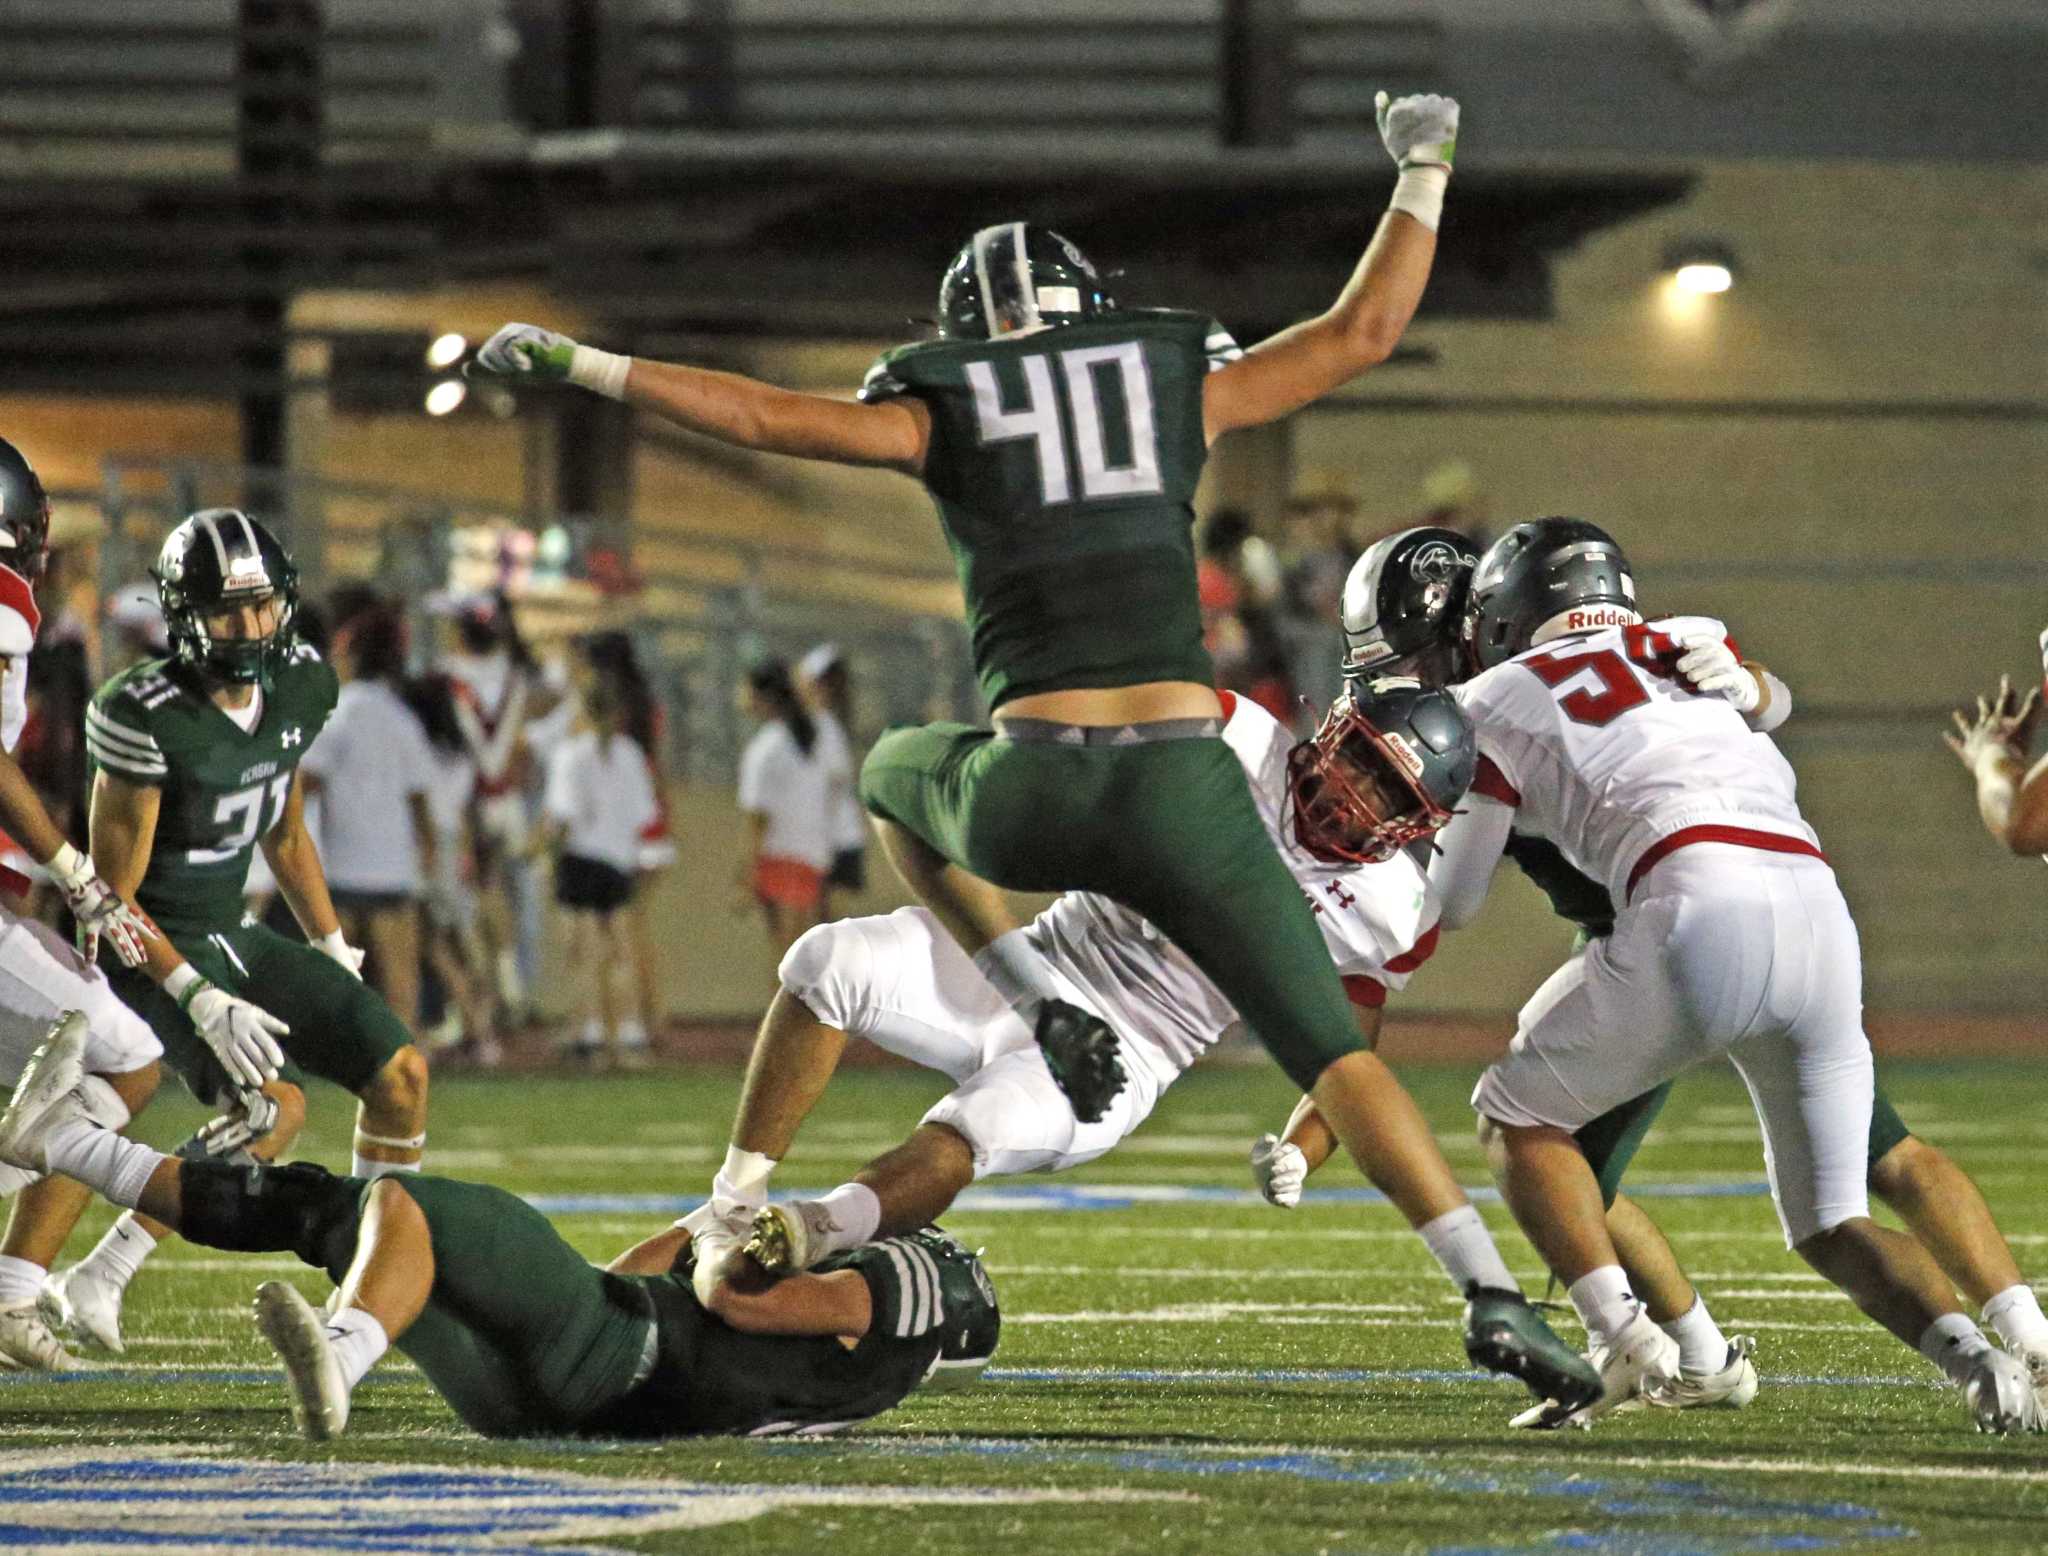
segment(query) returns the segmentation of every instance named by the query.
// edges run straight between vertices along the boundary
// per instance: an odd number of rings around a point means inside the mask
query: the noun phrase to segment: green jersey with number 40
[[[283,815],[294,772],[335,706],[338,684],[335,673],[310,646],[301,644],[262,695],[261,717],[248,733],[215,705],[194,673],[166,659],[147,660],[115,676],[96,695],[86,713],[86,738],[93,769],[162,792],[149,861],[136,901],[167,929],[225,929],[239,924],[252,849]]]
[[[1206,459],[1202,390],[1206,373],[1241,354],[1226,330],[1203,314],[1126,309],[1080,323],[981,340],[941,339],[900,347],[882,356],[859,391],[865,402],[910,395],[928,405],[933,426],[922,478],[934,498],[960,574],[977,673],[991,709],[1019,695],[1069,688],[1122,686],[1164,680],[1211,682],[1197,594],[1192,499]]]

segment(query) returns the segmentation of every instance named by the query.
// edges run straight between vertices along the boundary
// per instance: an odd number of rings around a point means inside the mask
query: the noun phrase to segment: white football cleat
[[[1759,1379],[1751,1358],[1755,1349],[1755,1340],[1747,1336],[1731,1336],[1725,1364],[1714,1372],[1694,1372],[1682,1367],[1676,1377],[1642,1396],[1649,1405],[1667,1408],[1743,1408],[1752,1403],[1758,1391]]]
[[[120,1327],[121,1307],[125,1288],[95,1273],[89,1266],[83,1264],[50,1274],[45,1280],[38,1306],[51,1325],[113,1354],[126,1354]]]
[[[781,1275],[803,1271],[826,1256],[826,1239],[836,1228],[829,1211],[820,1201],[795,1200],[766,1206],[753,1219],[752,1233],[744,1249],[770,1274]]]
[[[699,1302],[708,1308],[713,1290],[739,1265],[752,1232],[756,1206],[708,1201],[684,1220],[692,1233],[692,1247],[695,1257],[691,1284]]]
[[[2010,1346],[2011,1353],[2028,1369],[2033,1381],[2036,1397],[2044,1412],[2048,1412],[2048,1347],[2024,1343]]]
[[[294,1419],[302,1435],[309,1441],[324,1442],[340,1436],[347,1425],[351,1395],[320,1315],[294,1287],[282,1281],[268,1281],[258,1287],[253,1305],[258,1329],[276,1351],[285,1371]]]
[[[1532,1407],[1511,1419],[1510,1426],[1518,1428],[1551,1429],[1563,1426],[1586,1427],[1598,1419],[1671,1383],[1679,1374],[1679,1347],[1639,1306],[1636,1316],[1612,1341],[1594,1347],[1587,1358],[1603,1380],[1602,1398],[1576,1411],[1564,1414],[1554,1400]]]
[[[2036,1375],[2018,1358],[1996,1349],[1985,1352],[1973,1366],[1964,1384],[1964,1393],[1978,1431],[2007,1434],[2048,1430],[2048,1414],[2036,1392]]]
[[[55,1372],[85,1370],[85,1365],[68,1353],[34,1303],[0,1310],[0,1369]]]
[[[88,1028],[83,1013],[72,1011],[58,1018],[20,1076],[4,1113],[0,1113],[0,1160],[25,1170],[47,1172],[43,1149],[49,1131],[58,1123],[85,1115],[83,1101],[71,1095],[85,1076],[83,1057]]]

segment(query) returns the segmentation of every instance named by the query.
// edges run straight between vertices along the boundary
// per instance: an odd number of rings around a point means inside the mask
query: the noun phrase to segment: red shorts
[[[753,888],[757,899],[766,904],[816,911],[822,904],[825,876],[823,871],[803,861],[785,857],[761,856],[756,859],[753,874]]]

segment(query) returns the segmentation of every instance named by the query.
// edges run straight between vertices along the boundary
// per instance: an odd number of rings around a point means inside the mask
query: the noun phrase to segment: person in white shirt
[[[828,920],[837,916],[834,893],[858,896],[866,887],[866,850],[869,838],[868,820],[858,797],[856,778],[860,764],[855,758],[852,684],[845,654],[835,642],[818,643],[798,662],[800,689],[818,722],[822,742],[843,749],[846,781],[837,787],[833,798],[832,837],[834,852],[826,878],[822,917]]]
[[[595,1059],[601,1051],[615,1066],[636,1067],[645,1063],[644,1052],[621,1047],[614,971],[631,965],[622,912],[632,897],[641,831],[658,810],[643,751],[621,728],[624,702],[614,681],[599,675],[586,690],[582,706],[590,727],[558,744],[550,759],[542,812],[546,839],[556,853],[555,898],[569,916],[568,958],[571,966],[587,972],[579,1048]]]
[[[835,743],[822,738],[819,722],[799,698],[786,664],[770,659],[748,672],[749,711],[762,722],[742,754],[737,802],[748,823],[748,851],[738,881],[742,902],[758,903],[777,957],[821,919],[825,879],[834,854],[835,792],[852,781],[844,735]]]
[[[404,625],[395,610],[380,604],[358,612],[335,634],[331,655],[342,683],[333,715],[309,747],[302,768],[308,793],[322,796],[322,833],[330,892],[347,938],[368,951],[368,978],[410,1030],[418,1031],[420,984],[419,905],[428,881],[438,875],[439,840],[431,803],[437,772],[421,723],[400,694],[405,665]]]

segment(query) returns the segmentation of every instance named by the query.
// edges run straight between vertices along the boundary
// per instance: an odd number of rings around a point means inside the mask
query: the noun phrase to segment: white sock
[[[344,1307],[327,1320],[324,1332],[339,1363],[346,1384],[351,1390],[390,1347],[389,1338],[379,1321],[367,1311],[354,1307]]]
[[[351,1175],[358,1178],[371,1179],[394,1174],[418,1174],[422,1169],[421,1155],[427,1138],[424,1131],[412,1137],[394,1137],[378,1136],[364,1129],[359,1121],[353,1136]],[[413,1152],[412,1160],[395,1162],[368,1158],[363,1154],[365,1146],[396,1148]]]
[[[157,1245],[156,1238],[138,1225],[132,1211],[119,1218],[81,1264],[96,1277],[120,1289],[125,1289]]]
[[[76,1118],[57,1125],[46,1139],[45,1155],[49,1170],[85,1184],[113,1203],[132,1209],[151,1174],[166,1156],[121,1136],[86,1118]]]
[[[829,1214],[830,1228],[824,1252],[828,1254],[849,1250],[872,1240],[878,1230],[881,1211],[879,1199],[870,1188],[857,1182],[848,1182],[832,1191],[817,1202]]]
[[[713,1179],[712,1201],[756,1210],[766,1203],[769,1179],[779,1160],[729,1144],[723,1164]]]
[[[1709,1312],[1702,1297],[1695,1292],[1695,1303],[1681,1317],[1658,1326],[1680,1346],[1680,1367],[1691,1372],[1718,1372],[1728,1363],[1728,1342]]]
[[[0,1310],[19,1308],[33,1305],[37,1302],[43,1281],[48,1272],[45,1268],[30,1261],[10,1256],[0,1255]]]
[[[1044,1000],[1062,998],[1061,989],[1048,961],[1029,942],[1026,931],[1020,928],[1001,935],[973,956],[975,965],[1011,1006],[1027,1020],[1035,1020],[1037,1008]]]
[[[1437,1217],[1419,1229],[1420,1236],[1461,1294],[1473,1285],[1515,1291],[1520,1290],[1474,1206],[1467,1204]]]
[[[2008,1350],[2023,1346],[2034,1350],[2048,1352],[2048,1321],[2031,1287],[2023,1281],[1997,1293],[1982,1306],[1982,1320],[1993,1328]]]
[[[1612,1340],[1633,1321],[1640,1309],[1640,1304],[1629,1289],[1626,1274],[1618,1264],[1595,1269],[1570,1285],[1568,1295],[1595,1345]]]
[[[1919,1351],[1944,1372],[1950,1381],[1960,1386],[1965,1382],[1975,1360],[1991,1349],[1990,1343],[1975,1323],[1962,1313],[1953,1313],[1938,1319],[1928,1326],[1918,1342]]]

